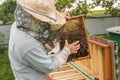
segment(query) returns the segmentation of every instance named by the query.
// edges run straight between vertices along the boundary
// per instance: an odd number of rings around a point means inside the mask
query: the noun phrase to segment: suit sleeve
[[[69,50],[66,48],[65,48],[56,55],[57,56],[49,57],[50,56],[46,55],[46,52],[42,49],[39,47],[35,47],[37,48],[34,48],[26,52],[23,58],[23,63],[27,66],[29,66],[37,71],[39,71],[45,73],[49,73],[53,71],[53,70],[57,68],[61,65],[65,63],[66,63],[67,59],[69,55]]]

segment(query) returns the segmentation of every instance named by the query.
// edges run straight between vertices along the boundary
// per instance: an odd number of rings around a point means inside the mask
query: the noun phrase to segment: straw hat
[[[54,4],[54,0],[17,0],[17,3],[23,7],[23,9],[34,17],[39,20],[41,20],[41,21],[50,23],[52,31],[53,30],[59,30],[57,29],[61,28],[62,25],[66,23],[66,21],[63,15],[59,13],[56,9]]]

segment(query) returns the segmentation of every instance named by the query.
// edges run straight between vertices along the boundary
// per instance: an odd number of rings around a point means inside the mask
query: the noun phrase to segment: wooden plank
[[[54,75],[55,74],[56,75],[57,74],[61,74],[62,73],[64,75],[63,73],[70,72],[74,71],[73,72],[76,70],[72,68],[73,69],[64,70],[58,71],[54,71],[56,72],[50,73]]]
[[[93,48],[91,43],[89,43],[89,48],[91,57],[90,60],[90,70],[93,70],[93,65],[92,67],[93,62],[92,64],[93,59],[92,58],[93,54],[91,53],[93,53],[93,49],[91,48]]]
[[[53,75],[52,73],[51,77],[55,79],[63,79],[68,77],[70,79],[71,76],[82,76],[77,73],[72,74],[71,72],[71,74],[69,73],[65,74],[64,72],[63,74]]]
[[[111,48],[111,52],[112,64],[112,70],[113,80],[114,80],[118,79],[118,75],[117,77],[118,74],[116,73],[117,71],[117,69],[116,69],[118,66],[117,67],[118,63],[116,63],[116,57],[114,57],[118,54],[116,54],[118,51],[118,46],[117,42],[113,41],[109,41],[111,40],[107,41]],[[120,80],[120,79],[119,79],[119,80]]]
[[[95,77],[92,76],[85,72],[83,69],[79,68],[80,67],[76,65],[72,62],[69,62],[71,66],[72,66],[83,74],[88,78],[91,80],[95,80]]]
[[[105,48],[104,61],[104,79],[107,80],[112,80],[112,66],[110,65],[112,65],[111,61],[112,63],[111,59],[110,48],[108,47],[109,48]]]
[[[98,53],[98,73],[100,77],[101,75],[102,79],[104,74],[103,71],[103,48],[102,48],[98,46],[98,51],[97,49]]]
[[[49,74],[47,74],[45,80],[53,80]]]
[[[92,55],[91,62],[91,71],[95,72],[94,67],[95,69],[94,65],[95,63],[94,54],[94,49],[93,45],[95,44],[91,44],[91,49],[92,53],[91,57]]]
[[[72,75],[68,77],[64,77],[54,78],[56,80],[71,80],[80,79],[78,80],[83,79],[87,79],[82,75],[73,75],[72,77]]]
[[[93,54],[92,58],[93,60],[92,64],[94,73],[97,74],[97,67],[98,69],[96,61],[97,60],[96,55],[97,51],[96,53],[96,45],[93,44],[93,53],[91,54]]]
[[[61,70],[60,72],[59,70],[54,72],[50,73],[48,78],[46,80],[48,79],[49,80],[49,78],[52,78],[50,80],[52,79],[53,80],[90,80],[78,71],[72,67],[72,69],[68,70],[70,69],[63,71]],[[69,67],[67,66],[71,67],[68,63],[67,65],[60,66],[62,67],[58,69],[61,69],[65,67]]]
[[[98,42],[94,40],[88,39],[88,43],[89,42],[93,44],[95,44],[104,48],[109,47],[109,45],[101,43],[102,42]]]
[[[87,73],[90,75],[95,76],[96,76],[94,72],[89,69],[85,66],[80,63],[78,62],[80,61],[77,61],[73,62],[74,64],[78,66],[78,67],[82,69]]]

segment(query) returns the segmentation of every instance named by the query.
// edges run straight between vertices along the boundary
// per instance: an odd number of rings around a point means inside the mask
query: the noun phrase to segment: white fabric
[[[54,0],[17,0],[17,3],[22,6],[22,8],[26,11],[31,15],[37,19],[41,21],[50,23],[51,27],[52,25],[51,30],[57,30],[61,28],[66,22],[66,20],[64,16],[59,12],[57,11],[55,7]]]
[[[15,78],[15,80],[45,80],[45,76],[46,74],[51,72],[55,69],[59,67],[61,65],[65,63],[66,63],[67,58],[69,55],[70,54],[68,48],[65,47],[62,52],[61,50],[57,55],[50,57],[47,55],[46,54],[46,53],[43,46],[39,41],[35,40],[35,39],[24,32],[20,30],[19,31],[16,27],[16,23],[14,23],[11,29],[10,35],[9,48],[9,56],[11,67],[13,71]]]

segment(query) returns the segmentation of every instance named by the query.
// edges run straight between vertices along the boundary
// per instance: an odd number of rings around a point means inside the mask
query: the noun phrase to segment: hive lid
[[[110,32],[118,34],[120,34],[120,26],[116,26],[114,27],[108,28],[107,31]]]

